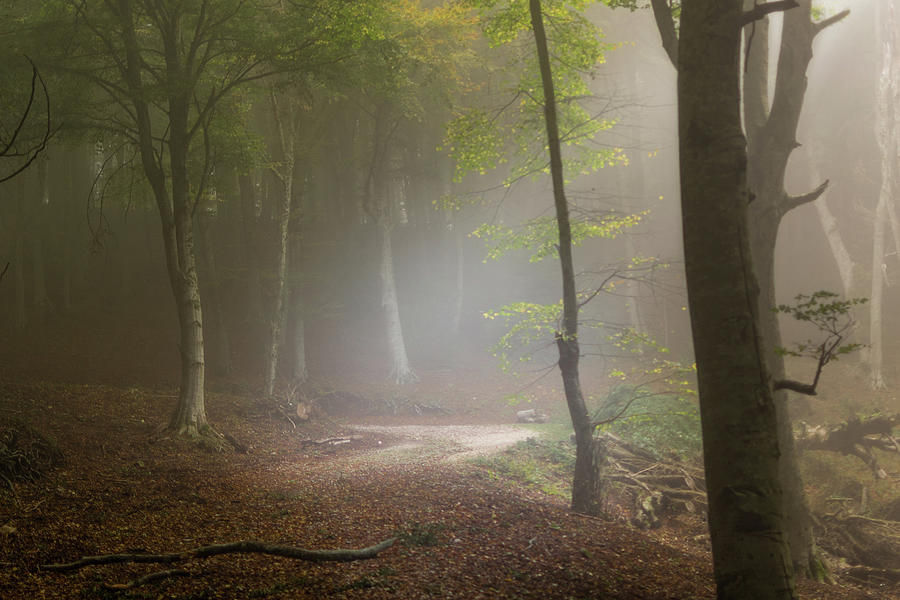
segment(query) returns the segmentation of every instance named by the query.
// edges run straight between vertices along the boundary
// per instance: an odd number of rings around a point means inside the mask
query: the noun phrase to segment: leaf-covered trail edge
[[[300,440],[336,433],[334,423],[297,428],[274,418],[248,397],[212,393],[209,414],[214,425],[247,444],[249,453],[205,453],[173,440],[153,441],[157,425],[164,422],[174,402],[167,392],[88,385],[0,383],[0,416],[23,421],[55,439],[67,461],[37,484],[19,485],[0,497],[0,598],[103,598],[102,583],[122,583],[152,572],[142,565],[91,567],[70,575],[46,572],[39,566],[99,553],[182,551],[202,545],[247,539],[319,549],[364,547],[398,534],[402,541],[373,560],[338,564],[316,564],[262,556],[230,555],[185,564],[191,576],[159,582],[126,593],[125,598],[620,598],[673,599],[714,597],[709,556],[702,543],[689,544],[674,535],[652,537],[624,525],[571,514],[561,500],[494,479],[488,472],[462,460],[444,461],[446,441],[426,441],[406,452],[384,453],[384,448],[410,442],[375,430],[335,448],[304,445]],[[804,584],[801,597],[827,600],[876,598],[859,590]]]

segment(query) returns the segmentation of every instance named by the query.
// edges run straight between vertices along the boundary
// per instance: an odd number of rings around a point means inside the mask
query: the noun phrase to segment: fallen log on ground
[[[156,554],[137,553],[131,554],[109,554],[83,557],[73,562],[42,565],[42,569],[58,572],[72,572],[89,566],[98,565],[139,563],[168,564],[196,559],[203,559],[226,554],[262,554],[315,562],[347,562],[374,558],[381,552],[394,544],[397,538],[389,538],[375,545],[360,549],[311,550],[293,546],[271,544],[250,540],[203,546],[187,551]],[[186,570],[174,569],[149,574],[125,584],[112,584],[105,586],[110,589],[128,589],[165,578],[187,575]]]
[[[672,458],[661,459],[645,449],[630,443],[609,432],[603,432],[595,440],[597,450],[605,460],[603,476],[606,480],[616,482],[630,491],[633,495],[634,511],[632,523],[645,529],[661,525],[661,512],[701,512],[707,507],[704,475],[701,468]]]
[[[854,418],[835,426],[812,426],[802,423],[801,431],[795,437],[798,450],[830,451],[859,457],[870,469],[877,479],[886,479],[888,475],[879,464],[873,450],[900,453],[900,443],[893,434],[893,429],[900,425],[900,414],[880,415],[864,419]]]

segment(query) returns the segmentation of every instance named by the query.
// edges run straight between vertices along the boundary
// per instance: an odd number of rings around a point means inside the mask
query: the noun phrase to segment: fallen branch
[[[191,574],[188,571],[180,569],[173,569],[152,573],[123,584],[104,584],[104,588],[114,591],[127,590],[165,579],[177,577],[189,576]]]
[[[270,555],[315,562],[347,562],[374,558],[382,551],[392,546],[397,538],[390,538],[375,545],[359,549],[312,550],[291,546],[269,544],[251,540],[204,546],[184,552],[156,554],[111,554],[83,557],[75,562],[43,565],[43,569],[59,572],[75,571],[88,566],[97,565],[135,563],[153,563],[164,564],[235,553],[249,553]]]
[[[900,445],[893,435],[893,429],[900,424],[900,414],[876,416],[864,419],[854,418],[836,426],[810,426],[804,423],[801,430],[795,437],[798,449],[838,452],[845,455],[854,455],[861,459],[872,471],[877,479],[887,479],[887,474],[880,466],[872,450],[876,449],[888,452],[900,452]]]

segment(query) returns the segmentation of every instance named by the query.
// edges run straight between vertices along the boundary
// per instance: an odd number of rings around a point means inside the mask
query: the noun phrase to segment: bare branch
[[[847,17],[850,13],[849,9],[846,9],[828,18],[814,24],[814,36],[821,32],[823,30]]]
[[[751,9],[744,12],[742,18],[741,25],[744,26],[761,19],[774,12],[782,12],[800,6],[796,0],[778,0],[756,5]]]
[[[659,33],[660,33],[662,45],[674,67],[678,69],[678,48],[679,42],[675,28],[674,19],[669,4],[667,0],[651,0],[651,4]]]
[[[818,395],[815,386],[811,384],[802,383],[795,380],[785,379],[779,379],[774,382],[773,387],[774,390],[779,390],[784,389],[794,391],[806,395],[813,396]]]
[[[316,562],[346,562],[373,558],[396,542],[396,538],[389,538],[375,545],[359,549],[311,550],[293,546],[279,545],[250,540],[204,546],[187,551],[159,554],[110,554],[84,557],[73,562],[43,565],[42,569],[59,572],[68,572],[78,570],[88,566],[97,565],[136,563],[175,563],[197,558],[207,558],[224,554],[243,553],[263,554]]]
[[[799,196],[790,196],[786,194],[782,197],[779,208],[784,214],[793,209],[805,204],[813,202],[816,200],[826,191],[830,180],[826,180],[812,191]]]

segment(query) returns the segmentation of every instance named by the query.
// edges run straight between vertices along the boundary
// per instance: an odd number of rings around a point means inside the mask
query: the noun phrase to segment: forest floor
[[[53,440],[64,460],[35,482],[0,490],[0,599],[64,598],[542,598],[713,599],[710,554],[702,523],[674,522],[647,534],[627,525],[569,513],[564,498],[498,477],[472,457],[536,433],[511,424],[516,410],[501,401],[509,382],[442,370],[422,374],[422,382],[399,398],[386,385],[375,400],[403,409],[394,414],[355,416],[349,406],[342,416],[320,416],[305,424],[287,419],[283,412],[239,389],[223,385],[207,394],[211,424],[246,447],[246,452],[209,453],[157,434],[175,403],[173,389],[6,379],[0,386],[0,420],[21,422]],[[171,565],[95,565],[70,573],[49,572],[41,566],[106,553],[181,552],[209,544],[253,540],[313,549],[364,548],[392,537],[398,541],[373,559],[342,563],[318,563],[254,554],[232,554]],[[802,583],[801,598],[831,600],[890,598],[892,591]],[[182,574],[120,592],[108,588],[174,566]],[[543,392],[549,413],[562,409],[550,383]],[[311,442],[338,437],[348,441],[336,444]],[[359,399],[361,392],[350,389],[342,397]]]

